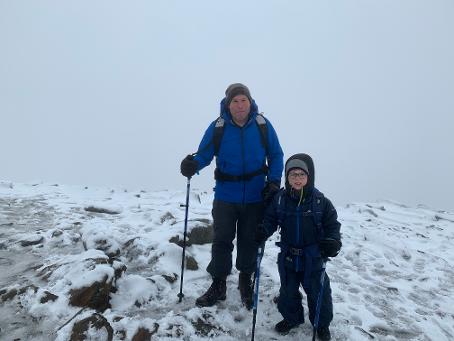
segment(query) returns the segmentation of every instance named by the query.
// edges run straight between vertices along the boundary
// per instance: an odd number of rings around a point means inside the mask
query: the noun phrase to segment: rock
[[[2,302],[13,299],[17,294],[17,289],[12,289],[6,292],[7,293],[2,294],[1,298]]]
[[[126,336],[127,336],[126,330],[117,330],[115,331],[116,339],[121,340],[126,340]]]
[[[199,225],[194,227],[187,235],[186,246],[190,246],[194,244],[197,245],[201,245],[211,243],[213,239],[213,224],[208,224],[206,225]],[[183,246],[183,240],[178,236],[174,236],[168,241],[178,245],[181,247]]]
[[[103,207],[91,206],[87,206],[89,207],[84,207],[84,210],[88,212],[99,213],[109,214],[114,215],[122,213],[120,209],[115,209]]]
[[[58,298],[58,296],[53,294],[48,291],[45,291],[43,296],[41,297],[40,302],[42,304],[44,304],[50,301],[56,301]]]
[[[35,245],[37,245],[43,242],[44,238],[43,236],[36,236],[23,240],[20,241],[21,246],[24,247]]]
[[[140,327],[132,338],[131,341],[150,341],[152,336],[152,335],[156,333],[159,327],[159,324],[155,323],[154,323],[152,332],[146,328]]]
[[[194,257],[192,256],[186,256],[186,269],[195,271],[199,269],[198,264]]]
[[[14,298],[18,295],[22,295],[23,294],[30,289],[34,291],[35,293],[39,290],[38,289],[35,285],[31,284],[33,285],[28,285],[18,289],[14,288],[10,290],[5,290],[3,289],[0,293],[1,297],[1,301],[4,302],[8,300],[12,300]]]
[[[10,223],[6,223],[0,224],[0,226],[12,226],[15,224],[12,222],[8,222]]]
[[[52,234],[52,238],[58,237],[62,235],[64,233],[60,230],[55,230]]]
[[[162,224],[167,221],[171,220],[175,221],[176,219],[170,212],[166,212],[163,216],[161,216],[160,220],[161,224]]]
[[[122,263],[115,260],[112,265],[114,272],[114,276],[109,282],[107,274],[101,281],[96,281],[85,287],[70,290],[69,295],[69,303],[74,306],[85,307],[89,307],[98,311],[104,311],[110,307],[110,292],[116,292],[116,282],[126,270],[126,266]],[[108,263],[108,259],[94,259],[95,264],[103,264]]]
[[[107,276],[100,282],[96,281],[89,286],[77,289],[71,289],[69,295],[69,303],[74,306],[85,307],[89,307],[94,309],[98,311],[104,311],[110,307],[110,294],[112,287],[112,282],[107,282]]]
[[[219,330],[219,327],[209,322],[213,320],[213,317],[210,315],[205,313],[202,315],[203,319],[199,318],[195,321],[191,322],[195,330],[196,334],[196,335],[205,336],[212,335],[213,331]]]
[[[168,282],[172,284],[173,283],[177,280],[178,276],[178,275],[174,273],[172,274],[163,274],[162,277],[168,281]]]
[[[115,277],[115,281],[122,276],[125,271],[126,273],[127,267],[125,264],[118,262],[114,262],[113,266],[115,271],[114,273]]]
[[[90,245],[90,248],[93,248],[99,250],[104,251],[106,255],[110,258],[112,258],[116,257],[121,254],[120,253],[120,249],[118,245],[113,241],[112,241],[105,239],[98,239],[90,242],[95,245]]]
[[[96,313],[89,317],[75,323],[72,330],[70,341],[82,341],[87,340],[87,334],[93,335],[93,332],[100,331],[104,328],[105,333],[97,333],[96,336],[97,336],[96,341],[111,341],[113,338],[113,329],[105,317],[100,314]],[[104,335],[107,334],[104,338],[99,339],[99,335]],[[91,328],[92,332],[88,332]]]

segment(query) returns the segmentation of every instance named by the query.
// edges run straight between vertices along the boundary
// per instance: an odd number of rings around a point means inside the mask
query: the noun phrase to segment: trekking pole
[[[316,310],[314,319],[313,334],[312,341],[315,341],[317,331],[319,322],[320,313],[324,290],[326,267],[327,260],[324,260],[322,266],[322,270],[320,280],[320,287],[319,294],[317,299]]]
[[[188,177],[187,180],[186,205],[181,204],[180,207],[185,207],[185,221],[184,225],[183,244],[182,258],[181,265],[180,287],[180,291],[178,295],[179,301],[181,303],[183,296],[184,298],[183,289],[184,265],[185,261],[185,259],[186,239],[187,233],[188,211],[189,207],[189,203],[190,183],[190,177]]]
[[[252,330],[251,341],[254,341],[255,333],[256,319],[257,311],[258,299],[259,287],[260,271],[260,267],[261,261],[263,257],[264,251],[264,244],[258,248],[256,269],[254,282],[255,286],[254,298],[253,307],[253,315]]]

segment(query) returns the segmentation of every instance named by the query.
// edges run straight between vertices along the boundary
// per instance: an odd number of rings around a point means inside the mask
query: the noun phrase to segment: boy
[[[304,322],[304,312],[299,287],[302,283],[307,299],[310,322],[314,324],[317,300],[320,290],[320,279],[323,263],[327,257],[336,257],[341,247],[340,224],[337,219],[337,213],[330,200],[314,187],[315,171],[313,162],[310,156],[306,154],[296,154],[289,158],[285,165],[285,187],[276,194],[271,205],[266,210],[263,224],[256,230],[256,242],[262,243],[280,227],[281,241],[276,244],[282,249],[278,257],[278,266],[281,284],[278,305],[278,309],[284,319],[275,325],[276,331],[285,335],[292,329]],[[325,275],[324,289],[318,324],[317,335],[320,340],[331,340],[329,325],[333,317],[333,308],[329,278]]]

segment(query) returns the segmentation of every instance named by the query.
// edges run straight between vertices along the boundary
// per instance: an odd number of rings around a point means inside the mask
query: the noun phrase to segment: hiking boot
[[[217,301],[226,299],[226,281],[214,278],[213,277],[213,282],[207,291],[200,297],[196,299],[196,305],[200,307],[209,307],[214,305]]]
[[[331,340],[331,336],[330,332],[329,327],[322,327],[318,329],[317,332],[318,339],[323,341],[327,341]]]
[[[286,320],[285,319],[279,322],[275,325],[275,329],[279,334],[284,335],[288,334],[290,331],[292,329],[298,325],[294,324],[291,324]]]
[[[242,302],[245,307],[249,310],[252,308],[253,304],[253,292],[251,278],[251,274],[243,273],[241,272],[239,275],[239,284],[238,289],[239,287]]]

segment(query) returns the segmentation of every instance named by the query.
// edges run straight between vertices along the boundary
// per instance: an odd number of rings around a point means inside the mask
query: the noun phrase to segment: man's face
[[[234,97],[233,98],[229,105],[229,109],[233,119],[235,123],[241,126],[245,124],[247,122],[249,113],[250,113],[251,104],[247,96],[241,94]]]
[[[295,189],[296,190],[300,190],[307,184],[308,180],[307,174],[301,169],[293,169],[289,172],[288,177],[288,181],[291,187]]]

